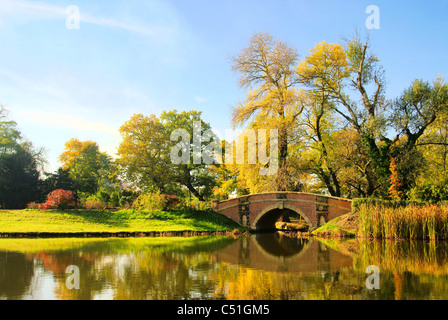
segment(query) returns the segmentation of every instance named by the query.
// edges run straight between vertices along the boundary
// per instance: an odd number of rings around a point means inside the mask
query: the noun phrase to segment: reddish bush
[[[75,199],[73,195],[72,191],[59,189],[51,192],[47,195],[47,199],[46,203],[45,203],[40,206],[41,210],[58,209],[66,209],[73,208],[75,205]]]

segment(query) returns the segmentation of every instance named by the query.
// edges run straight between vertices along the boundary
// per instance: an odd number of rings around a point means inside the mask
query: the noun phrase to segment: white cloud
[[[161,14],[166,14],[166,19],[161,19],[156,23],[150,25],[131,16],[127,21],[122,21],[117,19],[111,18],[93,16],[79,8],[80,12],[80,20],[81,28],[83,23],[93,24],[109,28],[113,28],[127,31],[151,38],[160,42],[168,42],[178,33],[179,27],[177,17],[169,12],[166,8],[161,9]],[[41,2],[17,1],[13,0],[0,0],[0,18],[3,16],[9,16],[27,18],[62,19],[66,19],[70,16],[66,11],[67,7],[60,6]],[[0,26],[5,23],[0,20]],[[163,2],[157,3],[161,7]]]

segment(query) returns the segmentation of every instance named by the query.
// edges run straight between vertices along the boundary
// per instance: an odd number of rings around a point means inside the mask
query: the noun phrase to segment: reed
[[[371,204],[363,204],[359,206],[360,224],[360,228],[361,236],[367,237],[391,239],[433,240],[444,240],[448,239],[448,205],[436,205],[434,204],[422,206],[392,207],[380,204],[373,205]]]

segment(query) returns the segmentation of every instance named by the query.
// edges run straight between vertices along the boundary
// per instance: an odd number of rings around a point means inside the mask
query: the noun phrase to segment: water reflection
[[[277,233],[241,237],[237,239],[230,237],[166,238],[99,239],[0,239],[0,299],[7,299],[168,299],[391,299],[444,299],[448,297],[447,245],[410,242],[360,242],[356,240],[342,243],[334,242],[325,243],[312,239],[292,239]],[[381,290],[368,290],[365,285],[366,276],[365,269],[370,264],[379,265],[381,272]],[[80,290],[66,288],[66,267],[74,264],[80,269]]]
[[[331,249],[313,238],[309,239],[296,239],[281,235],[280,233],[262,233],[249,237],[244,237],[215,253],[219,261],[258,270],[285,272],[307,272],[326,271],[343,267],[347,267],[352,265],[352,258]]]

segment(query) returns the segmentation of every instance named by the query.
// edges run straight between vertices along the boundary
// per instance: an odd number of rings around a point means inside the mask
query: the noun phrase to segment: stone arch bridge
[[[228,200],[220,201],[214,201],[212,208],[215,212],[222,214],[235,221],[241,225],[252,229],[256,231],[265,231],[275,229],[275,223],[280,217],[286,213],[295,213],[300,215],[309,225],[312,230],[339,216],[351,212],[351,200],[347,199],[308,193],[288,192],[273,192],[271,193],[265,193],[248,195]]]

